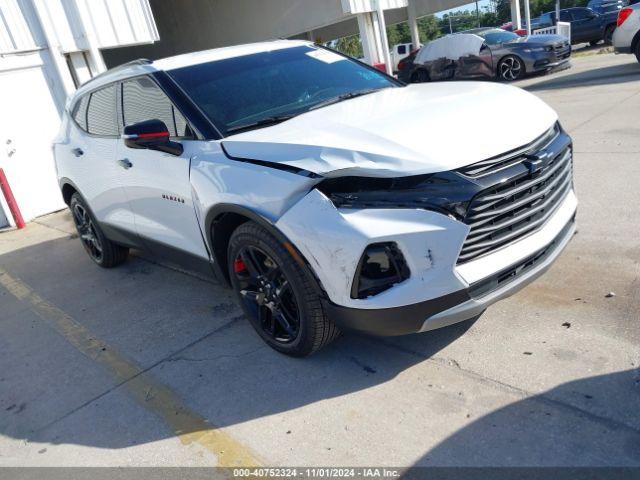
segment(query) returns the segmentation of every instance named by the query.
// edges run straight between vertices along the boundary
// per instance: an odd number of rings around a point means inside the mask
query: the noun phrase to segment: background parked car
[[[594,45],[603,40],[610,45],[613,34],[616,28],[617,10],[611,10],[604,14],[600,14],[589,8],[583,7],[574,7],[560,10],[560,21],[571,23],[571,40],[572,44],[583,43],[587,42]],[[548,12],[535,19],[532,19],[532,28],[545,28],[555,25],[556,21],[556,12]]]
[[[614,33],[613,39],[613,43],[616,53],[634,53],[640,63],[640,2],[631,6],[623,8],[619,13],[617,24],[617,28]]]
[[[391,56],[392,66],[393,71],[396,72],[399,70],[399,62],[403,59],[409,56],[414,49],[414,45],[411,43],[405,43],[403,44],[398,44],[393,47],[390,52]]]
[[[591,9],[595,12],[599,14],[605,14],[613,12],[617,15],[620,10],[630,3],[626,0],[590,0],[586,6]]]
[[[513,22],[508,22],[498,27],[504,30],[518,34],[520,36],[526,36],[527,32],[526,28],[514,29],[514,27]]]
[[[449,35],[433,41],[421,48],[412,63],[408,73],[409,63],[402,70],[401,80],[414,83],[458,79],[492,79],[496,78],[506,81],[516,80],[528,73],[546,71],[567,64],[571,53],[571,46],[566,38],[558,35],[537,35],[529,37],[521,37],[514,33],[495,28],[485,28]]]

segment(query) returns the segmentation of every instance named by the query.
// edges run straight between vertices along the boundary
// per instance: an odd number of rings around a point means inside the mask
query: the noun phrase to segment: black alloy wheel
[[[74,193],[71,197],[69,204],[75,226],[79,237],[84,248],[95,263],[104,268],[111,268],[121,264],[127,259],[129,251],[127,247],[117,244],[108,239],[103,232],[99,224],[83,199],[78,193]]]
[[[238,252],[233,264],[234,274],[238,283],[242,300],[246,309],[250,311],[262,333],[277,343],[285,344],[293,342],[299,334],[301,313],[296,297],[290,282],[281,268],[273,258],[256,246],[245,246]]]
[[[258,335],[274,350],[295,357],[308,356],[333,341],[340,333],[334,322],[325,315],[323,291],[313,273],[292,244],[278,239],[268,230],[254,222],[248,221],[236,228],[229,241],[227,252],[227,267],[230,281],[245,315]]]
[[[81,203],[77,202],[72,205],[72,212],[75,225],[81,241],[85,249],[92,259],[97,263],[101,263],[103,259],[103,246],[101,241],[96,232],[96,228],[90,215],[86,208]]]

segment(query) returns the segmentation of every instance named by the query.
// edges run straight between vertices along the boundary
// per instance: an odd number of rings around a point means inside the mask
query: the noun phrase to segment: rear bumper
[[[490,305],[515,293],[545,273],[570,241],[575,231],[575,203],[573,209],[569,209],[570,217],[569,221],[564,218],[554,219],[537,234],[542,234],[546,230],[548,240],[535,252],[501,268],[490,276],[477,280],[464,289],[420,303],[399,307],[380,309],[362,309],[339,306],[325,300],[325,311],[341,328],[381,336],[396,336],[433,330],[473,318],[479,315]]]

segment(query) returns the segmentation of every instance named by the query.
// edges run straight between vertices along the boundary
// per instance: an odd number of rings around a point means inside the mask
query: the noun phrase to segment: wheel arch
[[[640,30],[638,30],[634,36],[633,38],[630,46],[632,54],[633,53],[635,53],[637,47],[640,42]]]
[[[230,280],[227,265],[228,246],[232,234],[239,226],[249,221],[253,221],[262,227],[275,237],[301,266],[306,267],[312,275],[315,287],[322,295],[326,296],[320,282],[311,265],[284,233],[279,230],[273,221],[247,207],[234,204],[220,204],[211,208],[206,214],[204,224],[206,235],[206,241],[212,257],[216,276],[230,287]]]
[[[70,205],[71,198],[74,193],[78,193],[82,197],[81,193],[77,186],[69,179],[65,177],[65,178],[60,179],[59,183],[63,199],[66,205]]]

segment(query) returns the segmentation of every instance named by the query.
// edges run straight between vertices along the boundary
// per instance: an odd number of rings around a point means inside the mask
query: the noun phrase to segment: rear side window
[[[590,11],[585,9],[577,9],[572,11],[572,16],[574,20],[584,20],[590,18],[592,16]]]
[[[406,45],[402,45],[398,47],[398,53],[402,55],[406,54]]]
[[[126,126],[147,120],[158,119],[165,123],[172,137],[193,137],[185,119],[155,82],[146,76],[122,82],[123,125]]]
[[[560,14],[560,20],[566,22],[571,22],[572,18],[570,13],[567,11],[561,11]]]
[[[118,136],[118,131],[116,105],[116,89],[114,84],[105,88],[95,91],[90,94],[89,103],[87,114],[87,131],[92,134],[106,136]]]
[[[76,123],[85,131],[87,131],[87,110],[89,95],[82,96],[76,103],[72,115]]]

